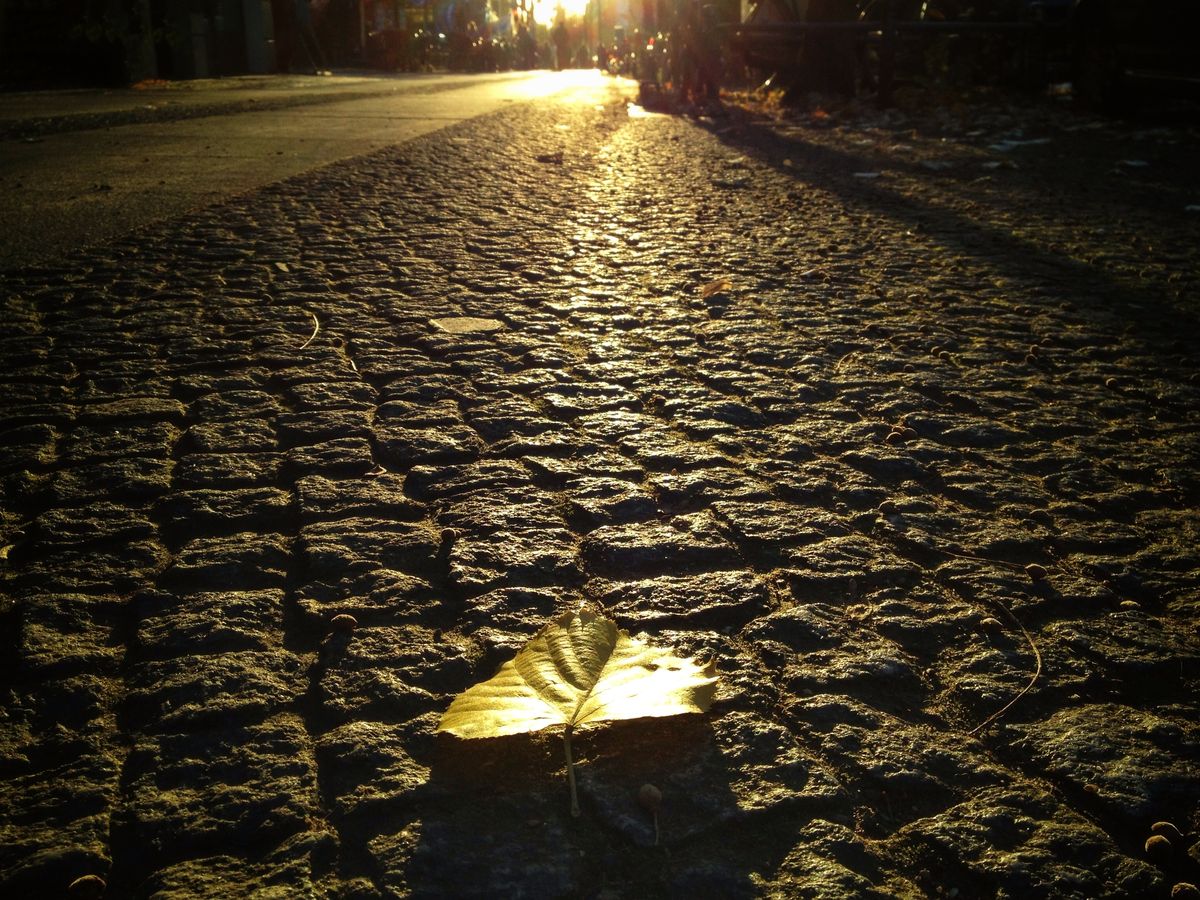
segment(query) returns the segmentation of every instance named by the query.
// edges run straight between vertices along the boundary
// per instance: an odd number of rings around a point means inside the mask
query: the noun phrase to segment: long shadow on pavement
[[[754,815],[740,804],[711,727],[699,716],[611,723],[575,735],[581,816],[570,816],[560,735],[554,733],[475,742],[440,736],[420,820],[406,824],[409,839],[383,834],[373,841],[383,851],[383,883],[419,896],[589,896],[615,892],[622,896],[676,896],[697,891],[733,897],[754,895],[749,866],[773,868],[791,844],[773,841],[758,827],[744,839],[756,845],[752,854],[724,846],[698,854],[695,849],[718,835],[723,845],[740,843],[729,827]],[[663,798],[657,821],[638,801],[639,788],[648,782],[661,788]]]
[[[1140,324],[1161,321],[1162,334],[1147,333],[1147,342],[1152,353],[1162,353],[1162,341],[1200,334],[1200,310],[1185,308],[1169,299],[1157,286],[1140,284],[1040,246],[1003,227],[970,218],[950,209],[935,206],[889,187],[883,179],[868,180],[854,175],[877,164],[857,155],[780,134],[767,126],[747,121],[732,129],[719,120],[701,120],[699,124],[711,131],[722,143],[796,180],[833,193],[851,206],[869,209],[900,220],[973,259],[984,262],[999,274],[1026,282],[1049,279],[1070,284],[1070,299],[1085,297],[1092,303],[1103,302],[1110,311]],[[887,168],[929,177],[917,164],[888,160]],[[1038,186],[1030,183],[1029,190],[1036,191]]]

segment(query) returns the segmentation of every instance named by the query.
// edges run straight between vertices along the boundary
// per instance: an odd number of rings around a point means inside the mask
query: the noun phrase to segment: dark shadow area
[[[582,815],[571,817],[560,730],[498,739],[466,741],[439,735],[428,782],[415,816],[399,833],[377,830],[372,840],[384,890],[423,896],[595,896],[614,891],[619,896],[666,897],[697,891],[709,896],[749,896],[755,893],[749,873],[773,868],[795,841],[791,828],[781,829],[774,841],[767,828],[738,839],[736,824],[750,815],[732,789],[733,773],[709,721],[696,715],[609,723],[576,733],[573,743]],[[661,792],[656,834],[655,814],[639,800],[639,789],[653,783]]]
[[[1049,279],[1071,287],[1053,301],[1086,299],[1142,327],[1146,344],[1156,353],[1176,343],[1195,344],[1188,336],[1200,334],[1200,312],[1168,299],[1158,285],[1139,284],[1034,243],[997,224],[981,221],[954,210],[935,206],[893,188],[883,178],[867,179],[854,175],[879,164],[865,156],[813,143],[800,136],[783,136],[767,125],[746,121],[733,128],[718,120],[700,120],[721,142],[795,180],[832,193],[850,207],[878,213],[906,225],[991,268],[998,274],[1023,282],[1042,283]],[[926,177],[917,164],[889,159],[886,168]],[[1031,179],[1026,188],[1044,199],[1044,189]],[[1146,314],[1156,316],[1169,311],[1169,320],[1158,326]]]

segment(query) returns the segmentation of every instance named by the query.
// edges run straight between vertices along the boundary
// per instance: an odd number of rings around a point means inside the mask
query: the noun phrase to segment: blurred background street
[[[89,242],[119,236],[134,229],[343,158],[359,155],[501,108],[504,104],[601,88],[601,76],[593,69],[560,73],[506,73],[487,75],[337,76],[333,77],[269,76],[180,83],[136,90],[81,90],[0,94],[0,160],[0,229],[6,236],[0,244],[0,267],[7,268],[65,254]]]

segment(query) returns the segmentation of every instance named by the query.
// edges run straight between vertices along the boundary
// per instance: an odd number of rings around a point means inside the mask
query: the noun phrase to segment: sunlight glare
[[[583,16],[586,12],[589,0],[534,0],[533,5],[534,16],[537,23],[544,25],[551,26],[556,22],[561,8],[569,22]]]

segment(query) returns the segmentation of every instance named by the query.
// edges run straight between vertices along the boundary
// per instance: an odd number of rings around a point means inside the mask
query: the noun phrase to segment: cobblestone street
[[[752,897],[1167,898],[1200,880],[1200,401],[1200,171],[1196,128],[1113,123],[1047,107],[773,118],[739,109],[715,119],[643,114],[612,81],[592,102],[539,98],[296,177],[53,262],[0,274],[0,549],[0,895],[55,898],[81,875],[104,878],[107,897]],[[571,818],[558,733],[465,742],[433,731],[454,696],[493,673],[553,615],[586,603],[680,654],[715,660],[721,683],[710,714],[607,724],[575,735],[582,816]],[[644,782],[661,788],[660,832],[636,799]]]

